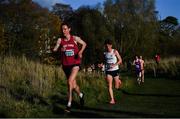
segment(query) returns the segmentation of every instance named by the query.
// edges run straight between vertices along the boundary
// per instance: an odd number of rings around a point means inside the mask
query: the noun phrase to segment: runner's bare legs
[[[75,67],[74,68],[73,66],[72,71],[68,79],[68,102],[72,102],[72,93],[73,89],[75,88],[76,89],[77,93],[81,94],[80,93],[79,88],[76,88],[75,87],[77,87],[76,80],[75,79],[79,70],[79,67],[77,66]]]
[[[108,89],[111,100],[110,103],[112,104],[116,103],[115,102],[113,94],[113,90],[112,87],[113,77],[109,75],[108,74],[106,78],[108,85]]]

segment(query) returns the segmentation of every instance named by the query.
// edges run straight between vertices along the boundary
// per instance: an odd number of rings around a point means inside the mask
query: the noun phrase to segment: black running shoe
[[[80,104],[82,108],[84,105],[84,92],[82,97],[80,97]]]
[[[65,110],[65,112],[69,112],[67,113],[71,112],[71,107],[69,107],[67,106]]]

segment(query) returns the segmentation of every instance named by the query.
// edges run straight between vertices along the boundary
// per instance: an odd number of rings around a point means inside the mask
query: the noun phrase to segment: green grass
[[[72,113],[68,114],[64,113],[64,109],[67,103],[67,84],[62,68],[50,65],[45,65],[38,62],[30,61],[24,57],[21,58],[7,57],[4,58],[0,58],[1,67],[0,68],[0,117],[37,117],[35,118],[47,117],[51,118],[52,117],[72,117],[76,118],[81,117],[180,117],[180,85],[180,80],[176,80],[168,78],[152,78],[145,76],[145,83],[139,86],[135,80],[134,75],[127,73],[122,73],[121,76],[123,84],[121,90],[114,90],[114,94],[117,102],[117,104],[113,105],[108,105],[109,97],[107,90],[107,85],[105,80],[103,76],[95,73],[91,74],[85,73],[81,71],[76,78],[81,89],[85,94],[85,101],[86,101],[84,109],[79,108],[79,98],[75,93],[73,96],[73,105]]]
[[[180,90],[179,86],[180,82],[179,80],[159,79],[146,79],[145,83],[144,84],[139,86],[134,80],[129,80],[128,82],[133,84],[132,88],[124,89],[124,97],[119,100],[121,100],[120,102],[121,108],[126,110],[127,111],[141,112],[143,114],[152,114],[152,117],[155,113],[157,115],[155,116],[166,117],[178,117],[180,116],[179,112],[180,109],[178,105],[180,105]]]
[[[146,73],[158,73],[167,78],[167,77],[171,78],[175,78],[177,79],[180,75],[180,58],[178,57],[170,57],[168,58],[162,58],[159,63],[158,65],[154,62],[156,61],[150,60],[145,60],[145,67]]]
[[[153,78],[147,78],[145,81],[145,82],[143,85],[137,86],[137,83],[134,78],[134,80],[129,80],[125,81],[129,84],[126,85],[132,88],[126,88],[125,90],[130,93],[146,94],[149,95],[147,94],[156,95],[167,95],[172,96],[170,95],[175,96],[180,96],[180,87],[179,89],[180,80],[171,80],[167,79]]]
[[[101,113],[101,117],[153,117],[180,117],[180,106],[179,108],[180,100],[180,89],[179,85],[180,81],[179,80],[159,79],[154,79],[146,78],[146,82],[142,85],[138,85],[134,78],[129,79],[126,77],[124,77],[123,82],[123,86],[121,91],[115,91],[116,95],[117,104],[112,106],[106,103],[100,103],[95,106],[97,107],[91,107],[91,110],[87,110],[89,111],[96,110],[100,115]]]

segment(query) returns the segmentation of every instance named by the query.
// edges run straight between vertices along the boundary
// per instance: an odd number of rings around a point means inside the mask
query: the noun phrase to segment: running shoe
[[[80,97],[80,104],[82,108],[84,105],[84,92],[82,97]]]
[[[65,112],[69,112],[67,113],[71,112],[71,107],[67,106],[65,110]]]
[[[108,103],[111,104],[112,104],[112,105],[116,103],[114,102],[116,101],[112,100]]]

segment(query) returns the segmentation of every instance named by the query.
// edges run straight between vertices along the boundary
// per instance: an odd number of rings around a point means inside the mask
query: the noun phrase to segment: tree
[[[85,60],[84,64],[90,64],[99,62],[103,58],[99,55],[102,54],[103,54],[104,45],[103,45],[105,40],[109,37],[111,32],[109,28],[108,30],[108,25],[106,25],[106,21],[102,13],[99,11],[93,8],[82,6],[84,7],[81,7],[75,11],[75,15],[74,16],[71,20],[73,24],[72,24],[73,26],[72,31],[75,31],[75,35],[76,34],[86,41],[87,45],[87,47],[84,54],[85,54],[85,56],[84,60]],[[97,6],[96,7],[97,9]]]
[[[7,49],[6,47],[7,54],[12,55],[21,55],[23,54],[27,56],[32,58],[39,57],[39,54],[42,50],[42,53],[47,53],[48,49],[49,51],[49,46],[54,42],[53,38],[56,36],[59,31],[59,26],[61,22],[60,22],[59,18],[51,13],[46,9],[41,8],[38,4],[35,3],[30,0],[9,0],[9,2],[5,4],[0,4],[0,11],[2,11],[0,15],[1,20],[2,18],[2,24],[3,22],[6,36],[6,43]],[[43,49],[42,47],[43,44]]]
[[[177,18],[176,18],[172,16],[169,16],[164,19],[165,20],[160,21],[161,29],[161,30],[163,33],[168,35],[171,36],[175,33],[175,28],[178,24],[178,22]]]
[[[155,33],[157,29],[156,30],[156,25],[157,21],[155,17],[154,10],[155,9],[154,4],[154,0],[106,0],[104,4],[104,14],[107,20],[111,26],[112,32],[111,32],[114,37],[115,43],[116,41],[116,46],[122,55],[124,60],[128,59],[132,59],[135,53],[136,54],[147,55],[145,56],[149,57],[152,55],[153,51],[155,48],[153,47],[155,42],[153,42],[157,39]]]
[[[179,40],[178,36],[179,38],[178,26],[178,22],[177,18],[176,18],[172,16],[169,16],[167,17],[161,21],[159,23],[160,27],[159,30],[160,28],[159,43],[159,53],[160,51],[161,55],[166,56],[175,55],[179,55],[178,51],[176,50],[179,49]]]
[[[1,55],[4,54],[5,50],[6,46],[7,48],[6,43],[6,39],[5,41],[6,37],[5,34],[5,30],[4,26],[0,20],[0,53]]]
[[[56,3],[53,7],[52,13],[58,16],[59,16],[59,18],[63,21],[65,21],[71,18],[73,14],[73,11],[71,6],[69,5],[58,3]]]

